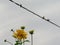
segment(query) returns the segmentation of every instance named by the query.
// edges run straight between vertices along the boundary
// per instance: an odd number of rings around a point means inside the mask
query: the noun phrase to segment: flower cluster
[[[23,26],[21,26],[21,29],[18,29],[14,31],[12,28],[11,31],[13,32],[12,37],[16,39],[15,44],[14,45],[21,45],[25,43],[25,42],[29,42],[29,40],[27,40],[27,31],[26,33],[24,29],[26,28]],[[32,35],[34,32],[34,30],[30,30],[29,33],[30,34]],[[8,43],[13,45],[12,43],[6,40],[4,40],[4,42],[8,42]],[[31,40],[32,38],[31,43],[33,41],[33,37],[31,35]]]

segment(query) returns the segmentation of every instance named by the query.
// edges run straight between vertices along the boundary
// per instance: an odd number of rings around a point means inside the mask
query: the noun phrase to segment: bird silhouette
[[[8,0],[12,2],[14,1],[10,0]]]

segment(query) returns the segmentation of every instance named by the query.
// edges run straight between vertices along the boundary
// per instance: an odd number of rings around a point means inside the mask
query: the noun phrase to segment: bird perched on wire
[[[13,0],[9,0],[11,1]]]

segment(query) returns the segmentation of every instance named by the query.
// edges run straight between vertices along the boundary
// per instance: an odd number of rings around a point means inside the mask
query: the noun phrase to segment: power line
[[[24,9],[33,14],[46,21],[58,27],[59,29],[60,27],[60,26],[56,24],[48,19],[46,19],[43,15],[43,17],[30,10],[23,6],[21,5],[23,4],[19,4],[13,1],[14,0],[8,0],[10,1]]]

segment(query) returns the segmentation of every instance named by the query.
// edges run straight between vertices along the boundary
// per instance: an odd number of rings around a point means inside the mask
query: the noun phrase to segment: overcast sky
[[[3,40],[6,39],[11,42],[13,43],[15,40],[12,36],[12,32],[10,30],[12,29],[17,30],[15,29],[20,29],[20,26],[25,26],[26,28],[24,29],[28,32],[28,31],[33,29],[35,31],[34,36],[34,45],[60,45],[60,28],[57,27],[53,25],[48,22],[47,22],[42,19],[38,17],[33,14],[32,14],[29,12],[21,8],[8,0],[0,0],[0,45],[11,45],[7,43],[4,43]],[[20,3],[27,8],[40,15],[41,16],[45,16],[46,19],[49,19],[53,22],[59,25],[60,25],[60,0],[13,0],[16,2],[20,4]],[[30,35],[28,34],[28,39],[30,39]],[[30,45],[30,43],[25,44],[28,45]]]

